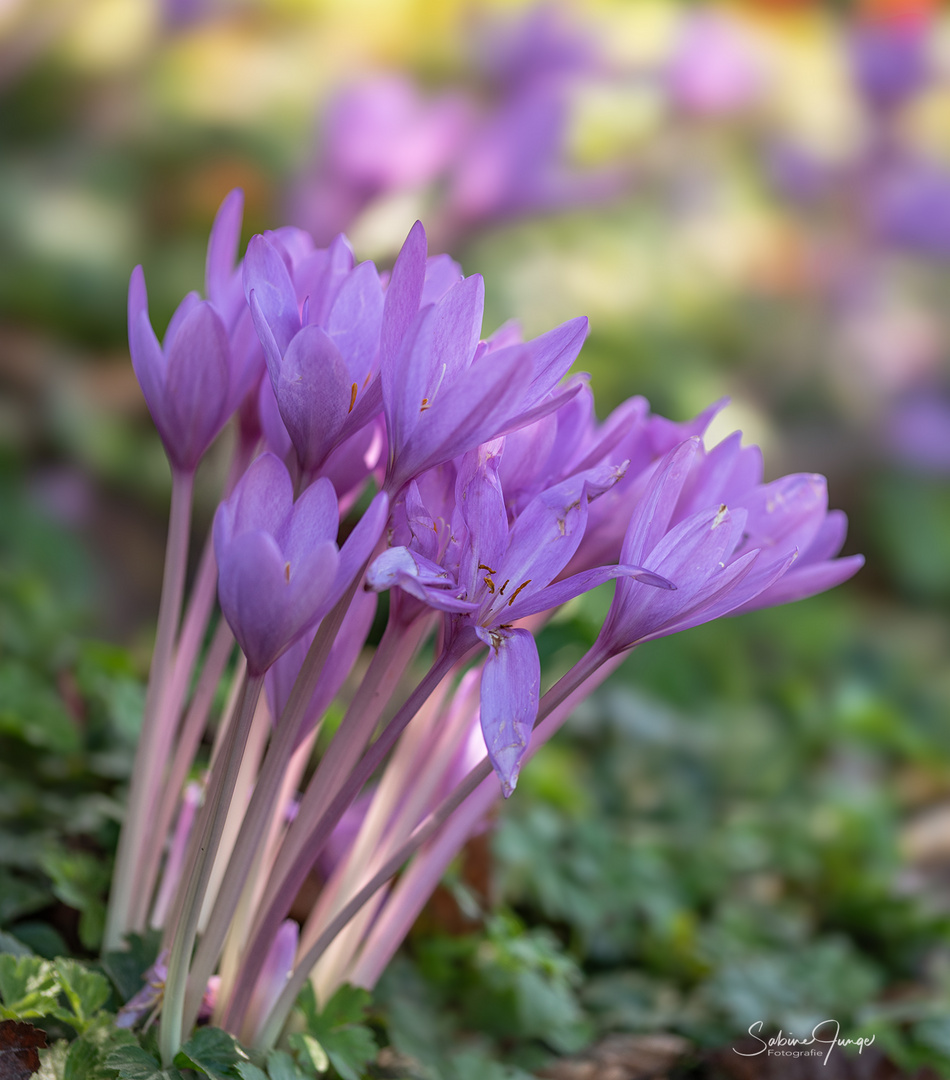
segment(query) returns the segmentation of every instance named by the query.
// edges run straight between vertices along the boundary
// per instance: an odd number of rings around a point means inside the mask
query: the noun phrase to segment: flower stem
[[[280,923],[285,917],[301,884],[344,813],[382,762],[400,734],[444,677],[476,646],[466,637],[464,641],[458,640],[435,661],[429,671],[357,765],[345,778],[326,809],[309,829],[300,833],[296,856],[283,878],[275,872],[269,902],[259,914],[251,934],[249,945],[242,960],[241,972],[224,1016],[223,1027],[233,1031],[239,1030],[253,987],[253,981]],[[299,813],[287,837],[288,842],[300,819]]]
[[[284,773],[297,745],[300,727],[321,673],[361,577],[359,574],[343,597],[321,623],[305,659],[266,755],[215,903],[194,959],[184,1010],[185,1020],[194,1022],[207,981],[215,967],[261,842],[268,830],[281,788]]]
[[[184,1001],[188,972],[202,905],[226,823],[232,797],[242,762],[244,749],[252,724],[263,683],[263,675],[253,675],[245,679],[235,721],[232,723],[208,792],[208,798],[198,822],[200,833],[197,857],[188,882],[170,951],[159,1035],[159,1043],[163,1064],[170,1065],[182,1042]]]
[[[172,669],[174,646],[182,604],[188,556],[194,474],[173,469],[168,537],[162,591],[156,631],[156,637],[144,707],[142,729],[134,761],[126,818],[120,836],[104,934],[103,948],[107,950],[121,947],[123,937],[132,926],[130,916],[138,883],[136,871],[140,856],[149,843],[164,843],[164,836],[150,838],[149,810],[162,779],[165,761],[156,756],[163,739],[162,725],[169,721],[163,710],[163,699]]]

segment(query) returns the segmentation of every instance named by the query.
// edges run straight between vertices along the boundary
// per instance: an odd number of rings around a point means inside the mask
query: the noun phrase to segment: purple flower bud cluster
[[[416,223],[389,273],[357,261],[343,236],[324,249],[292,227],[253,237],[236,267],[241,196],[231,193],[211,230],[205,300],[189,295],[175,313],[161,346],[149,323],[142,271],[134,272],[128,297],[132,360],[176,476],[188,476],[230,415],[242,415],[231,486],[215,514],[207,602],[187,611],[172,659],[170,689],[157,692],[151,722],[167,732],[152,742],[171,758],[144,763],[141,777],[186,774],[198,745],[191,719],[203,682],[188,705],[183,688],[199,663],[192,620],[210,620],[215,567],[226,660],[231,632],[244,657],[203,786],[203,806],[189,785],[161,879],[135,878],[146,899],[130,906],[163,925],[167,955],[161,1042],[167,1058],[195,1019],[214,971],[220,971],[213,1019],[262,1046],[272,1042],[288,1009],[286,996],[312,972],[320,994],[349,979],[371,984],[432,883],[386,894],[385,883],[418,848],[419,881],[427,881],[479,824],[486,800],[511,795],[541,722],[547,737],[575,700],[602,679],[618,656],[641,643],[732,613],[805,597],[846,580],[862,558],[835,558],[846,534],[843,514],[828,510],[824,478],[801,474],[763,483],[761,454],[735,435],[709,448],[702,437],[718,406],[683,424],[652,415],[643,398],[633,398],[599,422],[586,378],[568,375],[587,333],[586,319],[573,319],[527,342],[513,324],[484,335],[484,283],[445,256],[429,256],[424,229]],[[560,605],[608,581],[616,581],[615,599],[597,641],[585,658],[544,696],[535,632]],[[344,692],[344,715],[309,784],[303,781],[317,727],[362,656],[361,677]],[[302,882],[315,864],[325,877],[324,892],[303,926],[286,922]],[[379,592],[390,592],[388,626],[374,652],[365,645]],[[406,680],[429,641],[434,659],[406,696]],[[113,932],[141,929],[143,916],[117,913]],[[118,874],[149,864],[138,854]],[[169,813],[157,788],[150,805]]]

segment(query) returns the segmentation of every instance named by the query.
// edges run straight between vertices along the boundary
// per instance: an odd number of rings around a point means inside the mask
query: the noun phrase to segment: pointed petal
[[[426,262],[425,279],[421,300],[422,304],[436,303],[455,285],[463,279],[461,267],[447,253],[429,257]]]
[[[229,287],[234,271],[243,217],[244,195],[241,189],[235,188],[225,197],[218,210],[210,233],[206,256],[205,279],[206,296],[224,312],[228,298]]]
[[[599,586],[610,579],[629,578],[660,589],[675,590],[676,586],[669,579],[641,567],[622,565],[599,567],[584,571],[547,586],[538,593],[522,594],[526,599],[517,598],[511,606],[504,611],[505,620],[513,622],[530,615],[549,610]]]
[[[585,317],[579,317],[568,321],[526,343],[531,354],[533,365],[532,380],[525,398],[525,406],[531,406],[536,404],[549,394],[567,372],[579,353],[589,331],[589,320]]]
[[[337,575],[326,601],[327,609],[335,604],[349,586],[356,574],[360,572],[375,548],[383,532],[389,515],[389,500],[385,493],[380,492],[374,498],[355,526],[340,550],[340,559]]]
[[[420,306],[425,276],[427,241],[421,222],[417,221],[413,226],[395,262],[386,292],[381,330],[380,351],[384,398],[387,402],[387,423],[390,419],[388,403],[397,389],[399,376],[394,369],[403,339]]]
[[[499,365],[481,363],[473,366],[452,385],[440,391],[431,409],[421,414],[421,418],[397,455],[389,481],[390,490],[396,491],[407,481],[427,469],[455,457],[496,436],[512,406],[522,395],[530,375],[527,365],[519,362],[524,357],[518,354],[507,357],[507,363]]]
[[[349,273],[342,284],[326,322],[327,333],[346,361],[351,380],[361,389],[378,356],[381,323],[384,303],[384,294],[376,268],[371,262],[363,262]]]
[[[300,316],[294,287],[284,260],[272,244],[261,235],[256,235],[250,240],[244,262],[244,281],[245,293],[249,298],[252,291],[256,295],[261,315],[268,326],[280,353],[284,351],[300,328]]]
[[[697,436],[681,443],[668,453],[657,465],[644,493],[638,502],[627,528],[622,547],[620,562],[632,565],[642,565],[666,532],[700,444]]]
[[[166,358],[152,327],[149,317],[147,295],[143,269],[138,265],[131,274],[128,296],[128,330],[130,353],[134,371],[153,419],[164,441],[169,437],[166,425],[164,411],[165,398]]]
[[[505,798],[509,797],[514,790],[538,712],[540,680],[540,663],[534,639],[528,631],[522,629],[487,631],[479,629],[477,633],[489,646],[489,654],[482,672],[481,685],[480,720],[489,758],[501,782]]]

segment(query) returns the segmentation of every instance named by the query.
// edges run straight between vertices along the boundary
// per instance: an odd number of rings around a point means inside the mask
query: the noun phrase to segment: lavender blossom
[[[350,537],[344,558],[337,547],[338,509],[333,485],[324,478],[316,481],[294,503],[292,482],[286,468],[273,454],[265,453],[253,463],[231,496],[219,507],[214,524],[215,551],[219,567],[219,597],[222,610],[247,658],[250,675],[262,675],[290,644],[323,616],[342,594],[356,570],[376,541],[384,520],[386,500],[382,494],[366,517],[367,529]]]

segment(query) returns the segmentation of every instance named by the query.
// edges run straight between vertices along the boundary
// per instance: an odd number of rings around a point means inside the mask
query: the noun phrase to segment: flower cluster
[[[446,866],[498,797],[511,795],[525,760],[628,650],[646,641],[732,613],[812,595],[854,574],[861,557],[835,559],[846,533],[843,514],[828,510],[824,478],[801,474],[763,483],[761,454],[734,435],[709,449],[702,437],[718,406],[683,424],[654,415],[635,397],[600,422],[587,380],[568,374],[587,333],[586,319],[575,319],[526,342],[515,324],[483,336],[483,283],[445,256],[429,256],[423,227],[414,225],[390,273],[356,261],[344,237],[324,249],[298,228],[254,236],[236,268],[241,198],[233,192],[223,203],[208,244],[207,299],[186,297],[159,345],[148,318],[143,272],[135,270],[128,297],[132,361],[172,465],[173,493],[166,581],[142,735],[110,909],[108,945],[150,923],[164,929],[162,961],[142,1009],[161,1003],[160,1043],[168,1061],[214,991],[213,1020],[257,1045],[271,1045],[307,977],[323,998],[344,980],[372,986]],[[534,633],[560,604],[613,579],[617,591],[602,630],[591,650],[546,692]],[[233,467],[186,610],[181,614],[192,480],[201,455],[232,414],[239,417]],[[320,722],[366,648],[379,593],[389,592],[387,624],[356,685],[345,692],[343,718],[307,783],[303,783]],[[229,704],[217,722],[210,765],[196,767],[200,743],[234,640],[241,650]],[[301,887],[316,866],[323,890],[303,924],[288,918]],[[432,659],[407,694],[406,675],[424,655]],[[216,597],[223,616],[201,656]],[[395,889],[387,883],[412,858]]]

